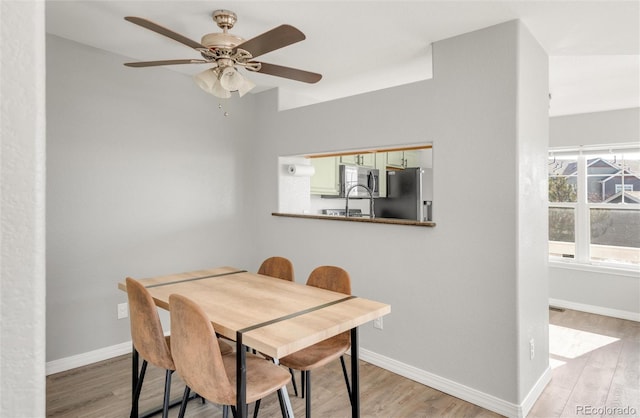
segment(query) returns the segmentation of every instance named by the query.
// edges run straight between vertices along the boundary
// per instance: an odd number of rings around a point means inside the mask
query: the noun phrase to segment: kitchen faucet
[[[375,217],[374,210],[374,206],[373,195],[372,190],[368,187],[362,184],[357,184],[352,186],[347,190],[346,197],[345,217],[349,217],[349,198],[350,192],[354,189],[358,187],[362,187],[363,188],[367,191],[369,195],[370,207],[370,219],[376,218]]]

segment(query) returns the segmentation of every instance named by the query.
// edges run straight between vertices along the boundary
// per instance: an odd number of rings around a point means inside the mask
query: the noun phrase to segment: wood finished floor
[[[640,323],[570,310],[559,312],[550,310],[550,364],[552,368],[552,379],[530,412],[527,418],[570,417],[600,416],[605,417],[640,417]],[[593,413],[593,409],[604,408],[612,408],[602,414]],[[624,408],[633,409],[635,413],[624,412]],[[613,408],[622,408],[618,413]]]
[[[637,417],[640,411],[640,323],[568,310],[564,312],[550,311],[550,362],[553,368],[552,380],[534,406],[528,417],[539,418],[587,416],[586,407],[635,408]],[[130,405],[130,355],[126,355],[87,366],[47,376],[47,417],[88,417],[103,418],[128,416]],[[500,417],[497,414],[362,361],[360,369],[361,377],[361,414],[362,418],[417,417]],[[335,362],[315,372],[312,379],[312,400],[313,416],[320,418],[337,418],[350,416],[349,402],[339,363]],[[164,372],[149,365],[140,403],[141,412],[158,405],[162,396]],[[222,417],[222,408],[208,402],[190,401],[186,417]],[[281,417],[276,395],[272,395],[262,401],[260,418]],[[295,415],[304,417],[304,400],[293,396],[291,383],[288,387]],[[181,396],[184,385],[176,374],[172,387],[173,398]],[[178,407],[170,410],[170,417],[177,417]],[[623,414],[609,414],[604,416],[631,416]]]

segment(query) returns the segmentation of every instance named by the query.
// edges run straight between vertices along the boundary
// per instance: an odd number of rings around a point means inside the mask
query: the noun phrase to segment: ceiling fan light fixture
[[[215,96],[219,98],[231,98],[231,93],[227,90],[221,86],[218,73],[220,73],[219,69],[214,67],[197,74],[194,76],[194,80],[199,87],[206,92]]]
[[[217,79],[213,86],[209,92],[210,93],[215,96],[219,98],[224,98],[224,99],[232,97],[231,96],[231,92],[227,90],[223,87],[218,79]]]
[[[216,76],[215,71],[212,67],[206,70],[199,73],[194,76],[194,80],[198,86],[206,92],[210,92],[213,86],[218,79],[217,74]]]
[[[256,84],[250,80],[245,77],[244,79],[243,77],[243,83],[239,86],[238,91],[240,97],[242,97],[256,86]]]
[[[234,91],[238,90],[243,83],[244,79],[240,73],[233,67],[229,66],[223,68],[220,74],[219,80],[222,87],[229,91]]]

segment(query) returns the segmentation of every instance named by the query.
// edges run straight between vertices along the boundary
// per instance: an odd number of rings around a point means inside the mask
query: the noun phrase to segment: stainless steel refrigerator
[[[401,170],[397,170],[387,171],[387,197],[375,199],[374,213],[377,218],[392,218],[422,221],[426,219],[425,206],[422,195],[423,185],[423,169],[419,168],[408,168]]]

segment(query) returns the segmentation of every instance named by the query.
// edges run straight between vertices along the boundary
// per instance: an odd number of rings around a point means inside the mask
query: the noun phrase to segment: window
[[[616,184],[615,187],[616,188],[615,192],[618,193],[624,190],[625,191],[633,191],[633,184]]]
[[[640,148],[636,146],[620,146],[604,149],[590,148],[551,150],[549,156],[549,252],[551,259],[570,261],[574,263],[609,265],[619,267],[624,266],[634,268],[640,267]]]

